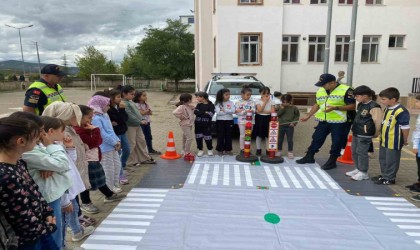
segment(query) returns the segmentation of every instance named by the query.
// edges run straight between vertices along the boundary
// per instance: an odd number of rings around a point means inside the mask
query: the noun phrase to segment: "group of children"
[[[104,196],[104,203],[120,200],[124,198],[121,186],[129,183],[124,170],[127,164],[136,167],[145,164],[153,164],[157,162],[149,155],[161,153],[153,149],[150,124],[151,109],[147,102],[147,94],[143,91],[136,92],[132,86],[123,86],[123,88],[96,92],[84,106],[61,102],[55,102],[46,107],[41,117],[27,112],[16,112],[0,120],[0,229],[5,230],[0,235],[0,244],[5,248],[27,249],[61,249],[66,248],[65,236],[67,227],[71,228],[71,241],[80,241],[95,231],[95,220],[81,213],[98,213],[100,209],[91,202],[89,191],[98,189]]]
[[[259,90],[260,94],[260,98],[256,100],[252,100],[252,89],[246,86],[241,91],[241,99],[235,102],[230,100],[230,90],[226,88],[220,89],[216,95],[216,100],[214,104],[209,100],[207,92],[195,92],[197,105],[192,105],[192,95],[185,93],[180,95],[180,100],[173,114],[180,119],[180,124],[183,134],[182,155],[191,155],[191,144],[193,140],[192,127],[195,126],[195,136],[198,150],[197,155],[199,157],[203,156],[203,138],[206,144],[209,157],[213,155],[212,136],[212,119],[215,114],[216,118],[216,125],[217,141],[216,150],[219,155],[232,155],[232,128],[234,124],[234,119],[233,115],[237,114],[237,122],[240,134],[240,154],[244,153],[245,127],[247,122],[246,117],[248,113],[255,114],[255,121],[252,132],[256,142],[256,155],[260,156],[262,153],[262,140],[268,137],[269,123],[273,112],[277,114],[280,125],[280,134],[277,155],[280,157],[284,138],[287,135],[288,147],[288,157],[293,160],[293,136],[294,128],[297,124],[299,120],[299,111],[297,107],[292,105],[292,96],[287,94],[278,96],[281,100],[278,105],[272,100],[269,87],[264,87]]]

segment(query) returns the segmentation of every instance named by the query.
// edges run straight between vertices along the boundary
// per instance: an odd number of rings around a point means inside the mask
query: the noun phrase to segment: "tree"
[[[115,63],[107,59],[105,55],[99,51],[93,46],[85,47],[83,56],[76,56],[75,63],[79,67],[79,72],[78,76],[82,78],[89,79],[91,74],[117,74],[117,67]]]
[[[195,64],[193,51],[194,49],[194,39],[193,35],[187,32],[188,24],[182,24],[181,21],[168,19],[167,22],[167,27],[161,29],[150,26],[146,30],[146,37],[140,42],[136,48],[136,56],[133,57],[134,59],[133,65],[135,65],[134,70],[137,66],[140,70],[139,73],[145,76],[156,78],[165,78],[175,81],[175,87],[177,92],[179,88],[179,81],[183,79],[196,77],[194,68]]]

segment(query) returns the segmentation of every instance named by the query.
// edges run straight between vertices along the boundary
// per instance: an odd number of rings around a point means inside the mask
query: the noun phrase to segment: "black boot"
[[[297,165],[298,164],[315,163],[315,161],[314,157],[315,153],[311,152],[308,151],[304,157],[298,160],[296,160]]]
[[[329,170],[337,167],[336,163],[338,156],[336,156],[330,155],[329,159],[328,160],[321,168],[324,170]]]

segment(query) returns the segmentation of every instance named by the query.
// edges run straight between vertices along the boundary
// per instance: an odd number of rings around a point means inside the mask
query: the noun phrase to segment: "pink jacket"
[[[194,106],[186,104],[185,104],[178,106],[173,112],[173,113],[176,117],[180,119],[180,123],[179,123],[181,127],[189,127],[193,126],[195,120],[194,111]]]

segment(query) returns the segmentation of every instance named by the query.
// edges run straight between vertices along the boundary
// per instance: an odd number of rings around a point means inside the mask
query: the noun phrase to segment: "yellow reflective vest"
[[[42,82],[36,81],[31,84],[28,89],[36,88],[41,90],[45,95],[47,98],[47,103],[43,106],[43,110],[44,109],[49,105],[54,102],[59,101],[65,102],[67,98],[63,95],[63,91],[62,87],[58,84],[57,85],[57,89],[49,87],[47,84]],[[36,108],[35,111],[37,115],[40,115],[40,111],[39,108]]]
[[[344,84],[340,84],[328,95],[327,91],[322,87],[317,91],[316,96],[316,102],[319,106],[319,110],[315,114],[315,119],[319,121],[325,121],[331,123],[345,123],[347,120],[347,111],[334,110],[330,112],[326,113],[325,110],[332,106],[336,107],[337,106],[345,106],[346,104],[344,100],[346,92],[350,87]]]

